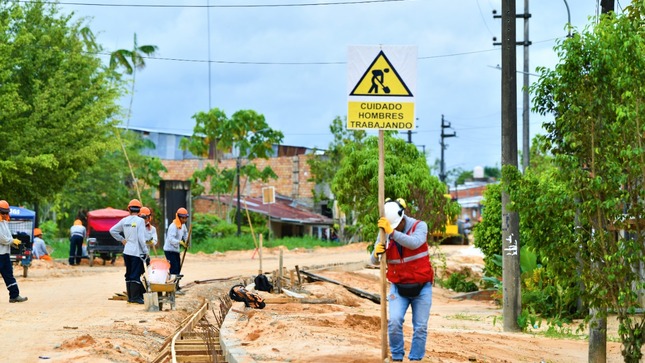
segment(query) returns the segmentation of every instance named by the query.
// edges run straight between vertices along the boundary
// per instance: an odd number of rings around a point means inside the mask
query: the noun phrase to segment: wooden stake
[[[257,250],[258,246],[255,235],[253,230],[253,226],[250,217],[247,204],[245,199],[244,201],[245,209],[247,217],[248,222],[250,227],[250,229],[253,239],[255,248],[256,248]],[[246,181],[245,182],[246,184]]]
[[[380,291],[381,319],[381,355],[384,362],[388,362],[388,342],[387,327],[388,323],[387,312],[387,288],[386,271],[387,267],[385,254],[382,254],[380,260],[380,271],[381,287]],[[384,148],[384,130],[379,130],[378,140],[379,152],[378,177],[378,197],[379,213],[382,218],[384,215],[384,159],[385,155]],[[379,228],[379,241],[385,245],[385,232]]]
[[[282,292],[282,288],[283,268],[283,251],[284,250],[280,249],[279,262],[279,277],[278,282],[279,280],[278,287],[278,293],[280,293]]]
[[[259,236],[259,245],[258,249],[259,255],[259,274],[261,274],[263,273],[262,262],[262,258],[263,240],[263,236],[261,233]]]
[[[297,275],[298,283],[298,287],[301,288],[302,286],[302,281],[300,272],[298,264],[297,266],[296,264],[295,268]]]

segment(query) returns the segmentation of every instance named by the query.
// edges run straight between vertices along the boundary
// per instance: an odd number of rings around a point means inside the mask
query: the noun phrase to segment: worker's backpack
[[[245,289],[244,285],[238,284],[232,287],[229,292],[229,296],[232,300],[240,302],[244,302],[245,307],[249,307],[257,309],[263,309],[266,305],[262,297]]]
[[[261,291],[271,292],[273,288],[273,286],[265,274],[260,274],[256,276],[254,280],[255,284],[255,288],[256,290]]]

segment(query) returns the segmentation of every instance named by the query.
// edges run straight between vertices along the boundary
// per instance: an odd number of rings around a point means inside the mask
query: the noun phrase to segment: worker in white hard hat
[[[384,205],[384,216],[379,219],[378,227],[384,230],[386,236],[384,244],[377,240],[371,257],[372,263],[377,264],[380,258],[386,258],[387,266],[387,278],[390,283],[389,293],[387,298],[390,305],[389,309],[388,330],[390,351],[393,362],[402,361],[405,355],[403,331],[403,322],[407,310],[411,305],[412,313],[413,335],[408,357],[410,361],[421,361],[424,357],[426,348],[427,328],[432,301],[432,288],[434,277],[434,271],[430,262],[427,241],[428,226],[425,222],[410,217],[405,214],[405,201],[399,200],[388,200]]]

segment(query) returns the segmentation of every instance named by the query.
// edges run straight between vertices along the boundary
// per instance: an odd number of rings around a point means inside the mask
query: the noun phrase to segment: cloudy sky
[[[191,134],[194,123],[192,115],[216,107],[231,115],[238,110],[252,109],[264,115],[270,127],[284,132],[284,145],[326,148],[331,140],[329,125],[336,116],[345,117],[348,109],[347,72],[348,47],[356,45],[414,45],[418,50],[416,90],[415,94],[417,127],[412,136],[413,143],[426,152],[430,164],[440,157],[441,117],[451,124],[458,137],[446,139],[445,161],[446,169],[460,168],[471,171],[474,166],[501,166],[501,97],[500,46],[493,46],[493,37],[500,38],[500,19],[493,19],[492,11],[501,12],[501,0],[350,0],[344,1],[268,0],[62,0],[61,11],[85,18],[106,51],[133,48],[133,34],[137,34],[139,45],[156,45],[160,50],[137,75],[130,127],[151,129],[170,133]],[[565,37],[569,13],[573,27],[581,29],[590,24],[598,9],[597,0],[539,0],[530,2],[529,39],[532,43],[529,49],[530,73],[538,66],[553,67],[558,61],[552,49],[557,40]],[[521,150],[522,77],[518,74],[518,144]],[[533,112],[530,117],[530,134],[539,133],[543,118]],[[525,38],[523,20],[517,20],[517,40]],[[518,46],[518,71],[523,69],[523,48]],[[517,12],[524,12],[524,1],[517,0]],[[616,6],[618,12],[629,1],[619,1]],[[128,96],[121,102],[127,108]]]

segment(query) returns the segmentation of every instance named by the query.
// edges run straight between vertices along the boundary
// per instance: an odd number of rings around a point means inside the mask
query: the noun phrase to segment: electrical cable
[[[266,8],[289,7],[327,6],[336,5],[352,5],[359,4],[382,3],[395,2],[416,1],[414,0],[360,0],[358,1],[340,1],[324,3],[307,3],[285,4],[257,4],[235,5],[189,5],[167,4],[124,4],[102,3],[74,2],[40,1],[41,3],[53,5],[86,6],[107,7],[125,7],[148,8]],[[19,3],[32,3],[37,2],[36,0],[18,0]]]

